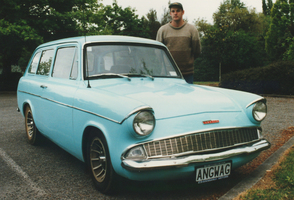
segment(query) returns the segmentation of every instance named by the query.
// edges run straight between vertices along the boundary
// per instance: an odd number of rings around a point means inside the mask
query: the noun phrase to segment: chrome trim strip
[[[42,98],[42,99],[50,101],[67,107],[74,109],[91,114],[102,118],[116,123],[121,124],[129,117],[133,114],[142,110],[152,110],[152,108],[148,106],[144,106],[137,108],[129,113],[121,122],[117,121],[101,115],[94,113],[90,111],[86,110],[76,107],[66,104],[50,99],[42,97],[43,96],[33,94],[31,93],[19,90],[17,91],[34,96]]]
[[[154,110],[149,106],[143,106],[139,107],[130,112],[122,121],[121,123],[122,123],[128,118],[135,113],[136,113],[142,110]]]
[[[74,109],[84,112],[97,116],[110,121],[120,124],[122,124],[122,122],[119,122],[115,120],[105,117],[101,115],[99,115],[97,114],[83,109],[75,107],[71,107]]]
[[[252,146],[242,147],[232,149],[222,152],[208,154],[200,155],[194,155],[176,158],[164,159],[138,160],[140,161],[132,160],[127,160],[129,159],[122,160],[121,166],[125,168],[125,169],[133,171],[140,171],[158,169],[176,167],[184,167],[190,165],[188,164],[215,161],[226,159],[231,157],[236,156],[243,154],[250,154],[259,152],[267,149],[271,146],[269,142],[266,140],[262,140],[256,143],[255,142]]]
[[[247,105],[246,108],[247,108],[253,104],[259,101],[264,100],[266,99],[263,97],[261,97],[257,99]]]
[[[38,95],[31,93],[19,90],[17,91],[19,92],[31,95],[33,96],[43,98],[39,95]]]

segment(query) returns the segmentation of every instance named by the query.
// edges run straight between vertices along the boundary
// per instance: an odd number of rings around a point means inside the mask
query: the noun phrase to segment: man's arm
[[[162,34],[163,36],[162,31],[162,27],[160,27],[158,31],[156,36],[156,40],[163,43],[163,39]]]
[[[196,28],[196,27],[194,27],[195,29],[192,32],[192,53],[194,57],[195,60],[201,53],[201,44],[199,34],[197,29]]]

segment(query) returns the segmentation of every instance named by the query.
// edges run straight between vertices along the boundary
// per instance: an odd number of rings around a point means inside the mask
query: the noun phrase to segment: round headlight
[[[255,120],[260,122],[261,121],[266,117],[267,113],[267,107],[265,103],[260,101],[261,102],[257,102],[254,107],[252,113]]]
[[[151,112],[147,111],[140,111],[135,117],[133,123],[133,127],[136,133],[141,136],[146,136],[150,134],[153,130],[155,126],[155,118],[153,114]]]

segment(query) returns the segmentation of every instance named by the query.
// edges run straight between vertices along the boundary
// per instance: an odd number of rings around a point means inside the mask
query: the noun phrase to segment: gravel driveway
[[[268,139],[269,142],[274,143],[277,138],[281,132],[282,130],[286,129],[291,126],[294,126],[294,97],[292,98],[269,97],[268,97],[264,97],[267,99],[268,113],[266,119],[262,122],[263,134],[266,139]]]

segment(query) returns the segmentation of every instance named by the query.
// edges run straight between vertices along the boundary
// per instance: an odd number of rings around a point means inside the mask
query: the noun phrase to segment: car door
[[[73,45],[63,46],[57,48],[56,53],[55,59],[53,64],[53,68],[50,76],[48,80],[44,86],[44,90],[42,96],[47,102],[46,107],[43,108],[43,120],[47,123],[46,128],[46,135],[60,146],[70,152],[72,147],[72,135],[73,131],[72,116],[72,110],[74,95],[78,87],[79,82],[76,80],[78,75],[77,70],[78,63],[77,52],[77,46]]]
[[[54,49],[50,48],[45,49],[38,49],[34,54],[27,72],[27,75],[21,79],[22,83],[18,90],[25,100],[27,102],[28,102],[33,112],[35,122],[38,129],[42,132],[44,131],[43,109],[46,103],[43,98],[42,98],[45,86],[48,80],[48,77],[51,66],[54,53]]]

